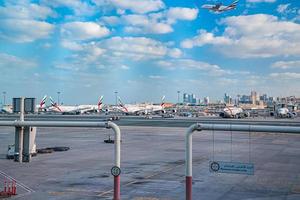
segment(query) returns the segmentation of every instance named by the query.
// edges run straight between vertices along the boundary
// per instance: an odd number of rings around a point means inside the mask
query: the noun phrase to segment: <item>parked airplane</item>
[[[49,97],[51,104],[51,106],[46,109],[51,112],[56,112],[64,114],[80,114],[94,112],[100,112],[102,109],[103,101],[103,97],[102,95],[99,99],[98,104],[96,105],[81,105],[71,106],[59,105],[50,97]]]
[[[148,104],[124,104],[120,98],[121,97],[118,97],[119,105],[117,108],[119,110],[123,112],[128,115],[145,115],[155,113],[165,113],[165,106],[164,99],[165,101],[165,96],[162,97],[162,102],[160,105]]]
[[[246,112],[241,108],[234,106],[235,107],[226,106],[220,114],[220,117],[227,118],[242,118],[249,117],[250,115],[250,113]]]
[[[292,118],[297,117],[297,113],[293,110],[295,109],[293,108],[291,112],[286,106],[286,104],[279,104],[275,107],[277,107],[277,109],[275,109],[275,112],[271,112],[270,115],[273,116],[281,118]],[[293,107],[295,106],[291,106]]]
[[[206,4],[202,5],[201,9],[202,8],[207,9],[216,13],[220,13],[226,11],[232,10],[235,9],[239,0],[237,0],[235,1],[229,5],[227,6],[223,6],[222,3],[218,3],[213,5],[211,4]]]
[[[1,109],[0,113],[13,113],[13,106],[11,105],[3,105]]]

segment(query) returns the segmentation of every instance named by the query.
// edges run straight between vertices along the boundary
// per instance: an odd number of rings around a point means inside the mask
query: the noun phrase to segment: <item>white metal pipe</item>
[[[186,172],[186,176],[192,176],[192,136],[193,132],[197,130],[202,130],[199,128],[201,128],[200,124],[194,124],[190,126],[187,131],[185,140],[186,142]]]
[[[236,131],[259,132],[286,133],[300,133],[300,126],[292,126],[294,127],[288,126],[277,126],[253,125],[249,124],[247,125],[243,125],[223,124],[199,124],[200,127],[201,125],[201,130],[207,130],[226,131]]]
[[[25,98],[23,97],[21,97],[20,100],[20,121],[24,121],[24,106],[25,108],[24,102]]]
[[[13,126],[20,127],[24,126],[41,127],[97,127],[112,128],[108,126],[108,122],[91,122],[73,121],[21,121],[17,120],[15,121],[0,121],[0,126]]]
[[[29,127],[27,126],[36,127],[97,127],[112,128],[115,134],[115,166],[121,167],[120,166],[120,158],[121,134],[119,127],[114,123],[112,122],[88,122],[72,121],[74,122],[68,121],[21,121],[15,120],[17,121],[0,121],[0,126],[6,126],[25,127]]]
[[[115,146],[115,166],[119,167],[120,169],[120,158],[121,156],[120,154],[121,150],[120,152],[121,140],[121,133],[119,128],[116,124],[112,122],[108,122],[107,125],[110,128],[112,128],[115,134],[114,140]]]
[[[113,129],[113,130],[115,134],[115,143],[114,147],[115,151],[115,166],[119,167],[120,169],[121,151],[121,132],[118,126],[114,123],[109,121],[110,122],[95,122],[65,121],[19,121],[15,120],[17,121],[4,121],[0,122],[0,126],[15,126],[16,128],[21,127],[21,129],[24,127],[30,127],[28,126],[35,127],[98,127],[109,128]],[[114,177],[114,200],[120,200],[120,176],[116,176],[118,177]]]
[[[189,127],[186,134],[186,140],[185,138],[186,144],[186,176],[192,176],[192,135],[194,131],[208,130],[225,131],[238,131],[257,132],[288,133],[296,133],[300,134],[300,127],[277,126],[273,126],[251,125],[242,125],[220,124],[201,124],[197,123],[199,124],[194,124]]]
[[[186,145],[186,169],[185,173],[186,177],[186,200],[192,200],[192,136],[193,132],[197,131],[206,130],[228,131],[239,131],[256,132],[287,133],[293,133],[300,134],[300,127],[277,126],[272,126],[250,125],[243,125],[221,124],[204,124],[196,123],[198,124],[194,124],[189,127],[186,133],[185,139]]]

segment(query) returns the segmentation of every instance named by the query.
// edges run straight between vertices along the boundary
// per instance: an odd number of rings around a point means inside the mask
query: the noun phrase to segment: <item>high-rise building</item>
[[[194,94],[190,94],[184,93],[183,96],[183,101],[184,103],[195,104],[197,103],[197,99],[195,95]]]
[[[251,91],[251,98],[252,104],[256,105],[258,100],[258,95],[256,91]]]
[[[204,104],[206,104],[206,105],[210,103],[209,97],[207,96],[208,97],[204,97]]]
[[[226,92],[224,95],[224,103],[229,104],[233,103],[232,102],[232,100],[231,96],[229,96]]]

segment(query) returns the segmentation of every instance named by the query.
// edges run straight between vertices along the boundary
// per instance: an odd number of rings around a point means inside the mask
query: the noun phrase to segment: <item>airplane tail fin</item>
[[[119,106],[123,108],[127,113],[128,111],[128,109],[126,108],[124,103],[122,102],[120,97],[118,97]]]
[[[52,98],[50,95],[49,100],[50,98],[50,102],[52,106],[56,106],[57,104]]]
[[[61,110],[58,105],[52,98],[51,95],[49,98],[52,106],[56,108],[61,112]]]
[[[164,107],[165,105],[165,95],[164,95],[161,100],[161,106]]]
[[[118,101],[120,107],[121,105],[123,108],[124,105],[120,97],[118,97]]]
[[[40,104],[40,108],[42,108],[45,104],[47,99],[47,95],[45,95],[40,102],[39,106]]]
[[[99,99],[97,106],[98,104],[98,110],[101,110],[103,105],[103,97],[102,95]]]

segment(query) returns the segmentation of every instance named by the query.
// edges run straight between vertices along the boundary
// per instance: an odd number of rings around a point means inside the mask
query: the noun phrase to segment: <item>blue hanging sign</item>
[[[228,173],[241,174],[254,175],[254,164],[252,163],[247,163],[231,162],[215,161],[211,161],[209,167],[211,172],[222,173]]]

